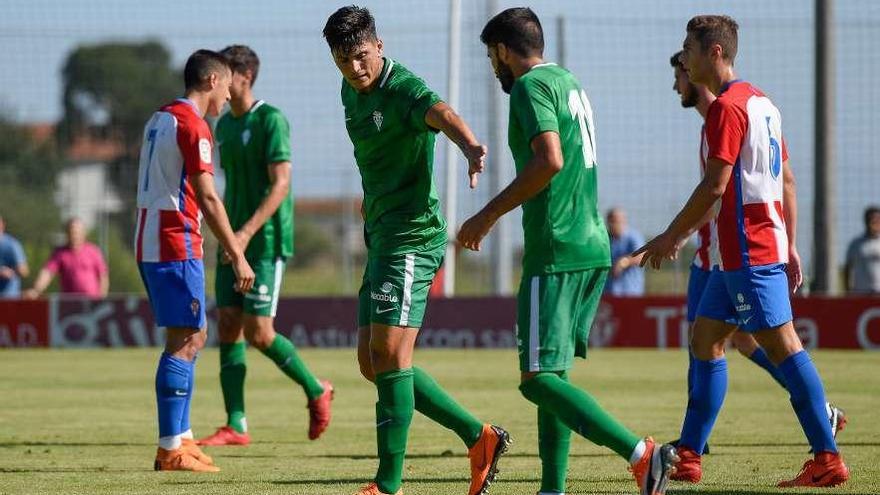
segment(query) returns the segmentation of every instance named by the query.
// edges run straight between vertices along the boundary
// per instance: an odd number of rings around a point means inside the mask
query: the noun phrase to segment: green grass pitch
[[[302,350],[302,354],[317,375],[334,380],[337,389],[333,421],[327,433],[317,442],[307,441],[307,415],[303,393],[257,352],[250,350],[246,395],[249,422],[254,443],[248,448],[212,448],[208,450],[223,471],[215,476],[151,471],[156,432],[153,380],[159,349],[124,350],[20,350],[0,352],[0,494],[327,494],[350,495],[371,476],[375,470],[374,388],[359,377],[354,350]],[[808,456],[806,443],[784,393],[766,373],[738,355],[730,355],[730,391],[711,440],[712,453],[704,459],[704,481],[698,486],[674,485],[669,493],[749,494],[778,492],[774,482],[794,475]],[[514,440],[510,453],[500,463],[500,478],[490,494],[535,494],[540,482],[534,407],[519,396],[515,351],[418,351],[415,360],[479,417],[508,428]],[[684,409],[686,355],[680,351],[630,350],[596,350],[587,361],[578,360],[572,378],[575,383],[592,391],[603,405],[637,433],[666,441],[677,436]],[[847,411],[850,422],[839,441],[851,471],[851,480],[844,486],[827,490],[795,490],[791,493],[880,494],[880,353],[822,351],[814,354],[831,400]],[[416,414],[411,432],[404,484],[406,495],[466,494],[468,480],[466,451],[456,436]],[[622,459],[577,437],[573,439],[568,488],[570,494],[607,494],[637,493]],[[208,434],[225,420],[218,382],[218,351],[204,350],[198,363],[193,425],[196,436]]]

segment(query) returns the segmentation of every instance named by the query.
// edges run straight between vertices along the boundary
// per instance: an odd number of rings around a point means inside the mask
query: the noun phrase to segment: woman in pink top
[[[31,289],[25,292],[24,297],[29,298],[35,298],[42,294],[49,285],[56,274],[60,276],[61,293],[81,295],[93,298],[101,298],[107,295],[109,285],[108,270],[100,249],[95,245],[86,241],[85,227],[80,219],[72,218],[66,224],[68,241],[66,245],[57,248],[41,270]]]

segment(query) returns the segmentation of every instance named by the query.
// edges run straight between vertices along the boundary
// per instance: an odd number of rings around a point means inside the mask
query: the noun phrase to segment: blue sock
[[[159,437],[167,437],[181,434],[182,417],[189,397],[189,391],[191,363],[163,352],[158,365],[155,383],[158,409]]]
[[[693,389],[694,377],[694,364],[695,358],[691,349],[688,350],[689,363],[687,377],[687,390],[689,398]]]
[[[784,376],[790,393],[790,400],[814,453],[829,452],[835,453],[838,451],[828,419],[826,408],[826,399],[821,379],[807,351],[801,351],[786,358],[778,367]]]
[[[691,448],[699,454],[702,454],[724,400],[727,388],[727,363],[725,358],[704,361],[694,358],[693,363],[693,388],[690,394],[685,419],[682,428],[680,444]]]
[[[782,387],[787,389],[787,385],[783,374],[778,367],[773,364],[762,347],[757,347],[753,353],[749,357],[749,359],[769,373]]]
[[[182,414],[180,431],[183,433],[191,429],[190,420],[190,408],[193,395],[195,374],[195,358],[189,363],[189,371],[188,369],[189,378],[187,394],[185,406]]]

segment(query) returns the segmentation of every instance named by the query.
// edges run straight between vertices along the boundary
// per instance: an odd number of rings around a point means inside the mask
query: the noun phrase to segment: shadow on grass
[[[155,443],[121,442],[76,442],[54,441],[22,441],[20,442],[0,442],[0,448],[29,447],[116,447],[139,446],[155,446]]]
[[[0,467],[0,473],[24,473],[28,474],[37,473],[131,473],[147,471],[152,472],[152,469],[128,469],[112,468],[99,466],[97,467],[28,467],[24,468],[10,467]]]
[[[777,493],[778,490],[771,488],[764,490],[758,491],[754,489],[743,488],[709,489],[702,488],[690,491],[671,489],[667,491],[667,495],[686,495],[690,494],[709,495],[765,495],[769,493]],[[811,494],[819,495],[828,493],[828,488],[823,489],[817,489],[809,491],[799,490],[795,493],[808,495]],[[834,491],[834,495],[864,495],[865,492],[840,492]]]
[[[343,459],[352,460],[363,460],[378,459],[377,455],[373,454],[316,454],[304,456],[311,458]],[[421,453],[417,454],[407,454],[406,459],[431,459],[454,458],[467,458],[467,454],[461,453]],[[593,458],[616,457],[616,453],[611,452],[607,453],[570,454],[569,458]],[[506,453],[502,458],[538,458],[538,454],[526,453]]]

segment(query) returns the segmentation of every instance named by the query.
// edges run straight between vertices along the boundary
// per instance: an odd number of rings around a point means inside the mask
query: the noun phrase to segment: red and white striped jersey
[[[704,270],[711,270],[716,267],[720,266],[720,254],[718,248],[717,225],[716,219],[718,211],[720,207],[720,200],[713,207],[714,213],[712,219],[701,227],[698,231],[697,236],[697,249],[693,261],[693,265]],[[701,179],[705,174],[708,151],[708,145],[706,139],[705,125],[701,127],[699,158],[700,168],[700,173]]]
[[[788,158],[786,146],[782,136],[780,112],[762,92],[747,82],[736,80],[724,86],[717,99],[710,105],[706,119],[707,160],[717,159],[733,166],[732,173],[721,203],[717,218],[718,244],[721,257],[721,269],[727,271],[746,267],[788,262],[788,241],[783,213],[783,188],[782,165]]]
[[[213,174],[212,155],[213,146],[210,128],[192,101],[185,99],[178,99],[155,112],[145,126],[138,173],[137,207],[138,211],[135,239],[136,258],[140,262],[163,262],[202,258],[203,253],[200,229],[201,215],[190,180],[191,176],[205,172]]]

